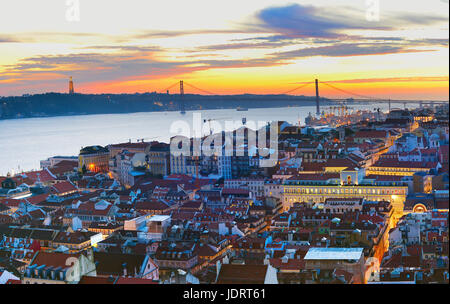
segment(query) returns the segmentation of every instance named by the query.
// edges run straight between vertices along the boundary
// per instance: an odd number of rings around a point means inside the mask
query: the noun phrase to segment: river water
[[[39,169],[40,160],[59,155],[68,156],[78,155],[79,150],[83,147],[94,145],[100,145],[104,146],[108,144],[132,141],[143,138],[147,141],[155,140],[169,142],[170,137],[176,135],[170,133],[170,128],[173,122],[182,120],[192,126],[194,112],[188,111],[185,115],[175,112],[150,112],[119,114],[89,115],[18,119],[8,120],[0,120],[0,176],[10,172],[18,172]],[[304,120],[309,112],[315,113],[315,106],[301,106],[303,107],[269,108],[250,109],[246,111],[238,111],[229,109],[194,111],[201,114],[201,119],[214,119],[224,126],[224,121],[241,121],[244,116],[248,121],[265,121],[284,120],[296,125],[300,122],[304,126]],[[351,105],[355,109],[362,109],[371,110],[378,108],[387,112],[388,104],[372,105]],[[322,110],[329,109],[325,105]]]

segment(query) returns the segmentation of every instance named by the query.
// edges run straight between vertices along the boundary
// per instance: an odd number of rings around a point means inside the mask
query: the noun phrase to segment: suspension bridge
[[[275,95],[294,95],[293,92],[297,93],[303,89],[311,85],[315,85],[315,93],[316,111],[317,115],[320,115],[320,100],[324,98],[319,95],[319,83],[324,85],[334,90],[349,96],[348,98],[327,98],[325,99],[341,103],[347,102],[350,100],[354,103],[365,103],[363,104],[372,103],[377,104],[384,103],[388,103],[390,111],[391,109],[391,104],[403,104],[406,109],[406,104],[414,103],[419,104],[421,108],[425,106],[431,106],[450,103],[448,101],[426,100],[411,100],[389,99],[363,95],[347,90],[342,89],[329,82],[315,80],[311,82],[305,82],[296,87],[280,93],[274,94]],[[201,93],[209,95],[221,95],[197,87],[182,80],[178,81],[159,93],[165,93],[169,94],[169,90],[179,85],[180,103],[180,110],[184,115],[185,111],[184,88],[187,86]]]

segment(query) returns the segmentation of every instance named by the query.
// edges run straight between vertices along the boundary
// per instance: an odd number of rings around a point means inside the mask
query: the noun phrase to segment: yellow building
[[[328,199],[357,199],[361,198],[370,201],[387,201],[391,203],[397,216],[402,216],[404,203],[408,194],[408,188],[406,184],[396,181],[379,183],[371,179],[366,179],[362,178],[362,172],[342,171],[339,177],[332,175],[315,176],[308,179],[306,174],[297,176],[284,181],[283,188],[282,199],[284,210],[290,209],[294,203],[298,202],[302,203],[304,202],[323,203]]]
[[[78,168],[79,172],[83,172],[83,168],[89,171],[97,173],[101,172],[108,173],[109,163],[109,150],[101,146],[89,146],[91,147],[86,147],[80,150],[79,159],[79,163]]]
[[[407,186],[391,186],[355,185],[350,186],[332,185],[284,185],[283,199],[284,205],[292,206],[296,202],[314,202],[321,203],[330,198],[362,198],[373,201],[381,201],[383,200],[391,202],[396,212],[403,212],[403,204],[406,199],[408,188]]]
[[[407,176],[412,176],[418,172],[423,172],[428,173],[433,165],[437,166],[437,164],[433,164],[420,162],[400,161],[389,159],[382,159],[370,167],[366,169],[366,174],[369,175],[371,174],[376,175],[384,175]]]
[[[170,174],[170,145],[163,143],[153,144],[148,153],[148,168],[152,174],[157,175],[162,175],[164,176]]]
[[[414,117],[414,121],[417,122],[428,122],[433,120],[434,118],[434,116],[430,114],[431,115],[421,114],[423,115],[415,116]]]

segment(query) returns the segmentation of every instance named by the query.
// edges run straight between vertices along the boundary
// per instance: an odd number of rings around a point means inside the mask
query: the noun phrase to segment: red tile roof
[[[67,261],[67,260],[72,257],[76,258],[80,257],[81,254],[70,254],[53,252],[49,252],[39,251],[35,256],[30,265],[35,264],[39,265],[37,266],[44,265],[49,266],[66,268],[70,267],[70,263],[68,266]]]
[[[357,131],[354,136],[356,138],[368,138],[366,139],[375,138],[386,138],[387,136],[387,131],[379,130],[371,130],[369,131]]]
[[[282,270],[296,270],[301,271],[299,270],[305,269],[305,261],[302,259],[288,259],[287,262],[282,262],[284,261],[280,258],[271,258],[273,259],[269,259],[270,264],[275,268]]]
[[[24,173],[24,175],[34,182],[34,183],[38,181],[38,179],[42,182],[44,183],[55,180],[56,178],[57,177],[53,176],[52,175],[48,170],[44,169],[44,170],[37,171],[33,171]]]
[[[91,285],[96,284],[133,284],[137,285],[148,284],[158,284],[158,282],[149,279],[137,278],[132,278],[113,276],[83,276],[79,282],[79,284],[87,284]]]
[[[19,207],[21,202],[23,202],[23,200],[15,199],[0,199],[0,203],[1,203],[6,206],[11,208],[12,207],[18,208]]]
[[[247,195],[249,194],[249,190],[243,189],[237,189],[225,188],[222,190],[222,194],[225,195]]]
[[[301,166],[303,169],[303,171],[324,171],[325,165],[324,163],[313,163],[303,162]]]
[[[144,284],[157,284],[159,283],[152,280],[140,278],[131,278],[119,277],[119,278],[115,284],[135,284],[139,285]]]
[[[64,173],[68,173],[72,172],[77,168],[78,164],[77,162],[74,162],[74,164],[62,164],[58,163],[57,166],[49,168],[48,169],[53,175],[58,176],[66,174]]]
[[[200,209],[203,204],[201,201],[189,201],[185,203],[179,208],[182,209]]]
[[[52,188],[56,192],[61,194],[62,193],[73,192],[77,190],[77,189],[73,184],[68,181],[63,181],[65,182],[60,182],[53,185]]]
[[[144,149],[151,145],[151,143],[150,142],[146,142],[132,143],[129,142],[127,143],[114,144],[110,145],[110,148],[127,149]]]
[[[71,207],[67,209],[66,213],[68,214],[72,214],[76,215],[78,214],[82,215],[85,214],[93,216],[104,216],[108,215],[113,205],[109,204],[105,209],[97,209],[95,208],[96,202],[88,201],[83,203],[82,203],[77,207],[79,208],[73,208]]]
[[[298,174],[291,177],[287,180],[304,181],[322,180],[323,181],[336,178],[340,178],[340,174],[338,173],[326,173],[322,174]]]
[[[137,210],[166,210],[171,208],[166,204],[158,200],[153,200],[149,201],[137,202],[135,208]]]
[[[87,284],[91,285],[96,284],[114,284],[118,278],[119,277],[112,277],[114,276],[109,277],[105,276],[83,276],[80,280],[78,284]]]
[[[377,181],[401,181],[403,177],[404,176],[390,175],[379,175],[371,174],[366,176],[366,179],[374,179]]]
[[[354,168],[357,164],[353,161],[349,159],[345,158],[338,158],[334,159],[328,159],[325,164],[326,167],[349,167]]]
[[[35,205],[40,203],[46,201],[46,200],[50,194],[46,193],[42,194],[41,194],[29,197],[25,199],[25,200],[31,204]]]
[[[436,168],[437,164],[436,162],[426,162],[428,163],[420,162],[404,161],[400,161],[393,159],[381,159],[375,163],[372,167],[386,167],[407,168],[423,168],[427,169]]]
[[[436,200],[435,205],[436,208],[439,209],[449,209],[449,201],[447,200]]]
[[[192,220],[197,212],[191,211],[174,211],[176,212],[171,212],[171,217],[172,221],[177,220],[182,220],[180,221],[187,220]]]
[[[221,267],[217,282],[219,284],[262,284],[265,282],[265,278],[267,271],[268,265],[241,265],[225,264],[221,266]]]
[[[346,282],[348,283],[352,281],[354,275],[351,273],[341,269],[336,269],[335,268],[334,273],[337,277],[339,277],[343,276]]]

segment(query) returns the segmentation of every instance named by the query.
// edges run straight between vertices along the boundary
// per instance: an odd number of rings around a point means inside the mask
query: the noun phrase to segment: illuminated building
[[[170,174],[170,145],[163,143],[152,144],[152,145],[148,154],[148,164],[150,172],[155,175],[160,175],[164,176]]]
[[[89,231],[102,234],[103,238],[106,238],[111,235],[116,231],[121,230],[125,227],[121,224],[116,223],[112,222],[103,222],[99,221],[97,222],[92,222],[89,227],[88,230]]]
[[[109,150],[101,146],[89,146],[91,147],[86,147],[80,150],[79,158],[79,164],[78,168],[79,172],[83,172],[84,169],[97,173],[101,172],[105,173],[108,172],[109,156]]]
[[[76,253],[89,248],[92,246],[92,240],[96,238],[101,238],[101,234],[96,233],[88,231],[89,232],[77,231],[73,232],[59,232],[51,242],[51,246],[54,250],[62,246],[66,247],[70,253]]]
[[[361,198],[370,201],[386,201],[391,202],[397,217],[403,213],[403,205],[408,193],[408,187],[406,183],[401,181],[384,182],[379,182],[375,179],[363,178],[359,174],[359,180],[352,179],[351,172],[346,172],[342,171],[340,175],[336,174],[325,174],[321,175],[305,174],[294,176],[289,179],[284,181],[283,188],[283,205],[285,210],[293,206],[294,203],[298,202],[302,203],[307,202],[322,203],[329,199],[356,199]],[[305,175],[312,175],[308,181]]]
[[[434,119],[434,115],[432,110],[428,109],[423,109],[419,111],[418,110],[415,114],[414,112],[414,120],[418,122],[429,122],[433,120]]]
[[[438,169],[440,166],[440,164],[435,162],[421,162],[403,161],[399,161],[392,159],[381,159],[373,165],[367,169],[367,174],[384,175],[410,176],[412,176],[417,172],[423,172],[428,173],[432,169]]]
[[[343,214],[347,212],[351,212],[356,210],[361,211],[362,211],[363,205],[363,200],[360,198],[329,198],[331,199],[326,199],[324,204],[323,205],[323,210],[330,213],[335,214]]]

